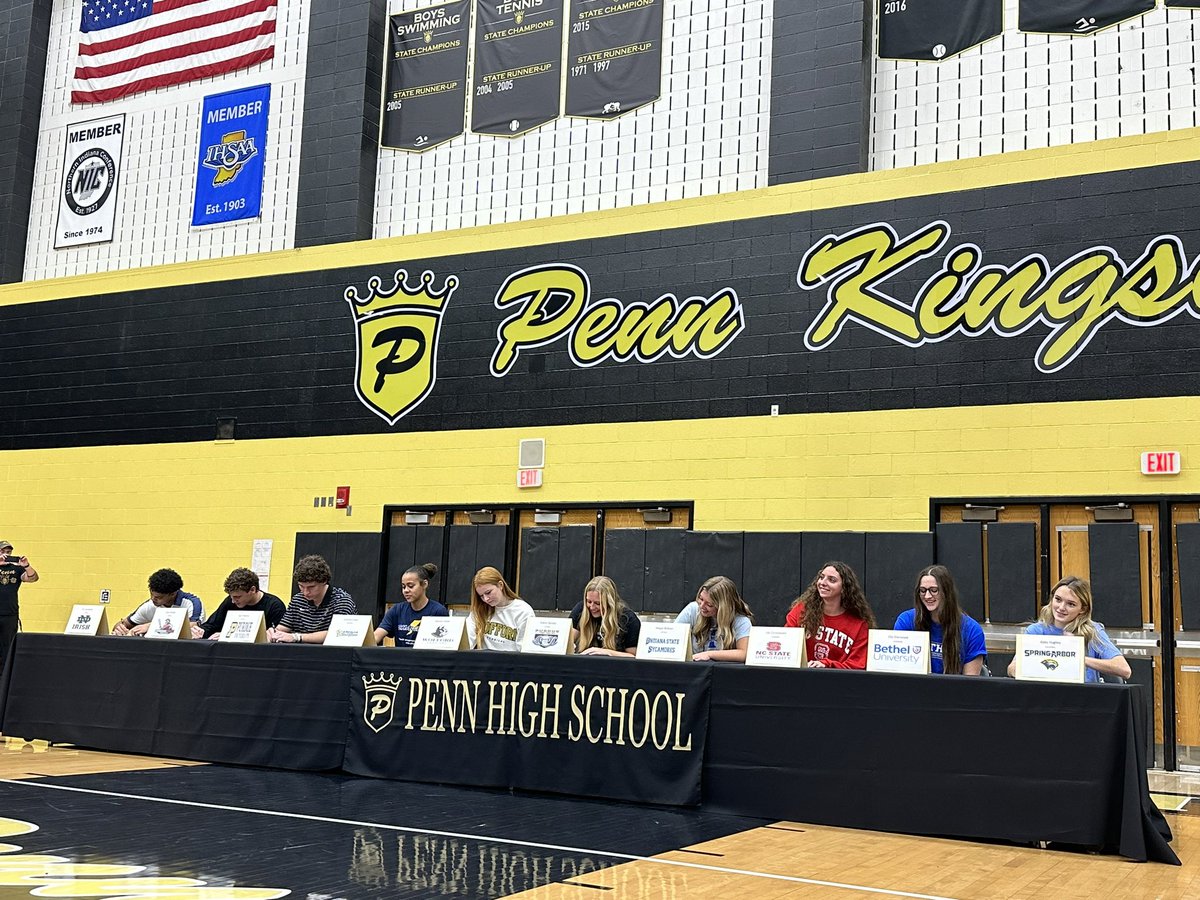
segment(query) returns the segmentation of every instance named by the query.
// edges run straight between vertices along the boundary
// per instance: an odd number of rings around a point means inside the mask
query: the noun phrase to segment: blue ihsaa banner
[[[197,177],[192,225],[197,226],[254,218],[260,215],[261,207],[270,84],[205,97],[202,114]]]

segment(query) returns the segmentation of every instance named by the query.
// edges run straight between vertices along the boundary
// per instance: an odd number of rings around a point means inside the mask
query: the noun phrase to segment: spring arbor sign
[[[1049,375],[1072,363],[1106,323],[1113,321],[1148,328],[1185,313],[1200,320],[1200,260],[1188,260],[1181,240],[1175,235],[1155,236],[1135,259],[1127,262],[1110,246],[1092,246],[1058,263],[1037,252],[1009,264],[988,263],[982,249],[974,243],[951,244],[952,228],[937,220],[902,238],[888,223],[876,223],[841,234],[825,236],[802,256],[796,273],[800,307],[806,294],[823,290],[825,299],[803,336],[803,348],[816,352],[834,346],[847,323],[853,321],[899,344],[913,348],[959,336],[1016,336],[1039,327],[1047,332],[1035,354],[1036,368]],[[674,284],[650,302],[597,296],[587,271],[572,263],[551,263],[522,269],[509,276],[495,293],[493,304],[500,313],[489,371],[496,379],[509,376],[522,351],[561,343],[574,366],[585,369],[602,363],[647,364],[662,359],[709,359],[724,353],[747,327],[747,312],[733,287],[684,291]],[[445,309],[462,278],[451,274],[439,284],[428,270],[414,287],[402,268],[386,288],[379,277],[371,277],[365,297],[352,286],[343,293],[354,312],[358,345],[355,389],[364,405],[393,425],[430,395],[436,380],[436,355]],[[904,296],[888,282],[917,264],[937,268],[911,296]]]

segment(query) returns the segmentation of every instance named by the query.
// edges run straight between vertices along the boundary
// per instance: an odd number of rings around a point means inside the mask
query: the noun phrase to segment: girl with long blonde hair
[[[732,580],[725,576],[715,576],[705,581],[698,590],[696,599],[685,607],[677,617],[675,622],[690,625],[693,643],[693,659],[745,662],[753,614]]]
[[[1085,682],[1098,684],[1104,676],[1114,676],[1124,679],[1131,678],[1131,669],[1126,659],[1108,636],[1101,624],[1092,620],[1093,600],[1090,584],[1080,577],[1071,575],[1065,577],[1055,584],[1046,603],[1042,609],[1038,620],[1026,628],[1026,633],[1041,635],[1074,635],[1083,637],[1085,649]],[[1009,675],[1015,675],[1016,663],[1015,658],[1008,668]]]
[[[577,653],[584,655],[598,655],[631,658],[635,655],[640,631],[640,619],[623,601],[613,580],[606,576],[597,576],[588,582],[584,590],[584,599],[571,611],[572,627],[571,638]]]

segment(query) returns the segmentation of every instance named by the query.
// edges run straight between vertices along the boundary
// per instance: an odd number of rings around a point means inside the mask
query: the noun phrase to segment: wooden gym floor
[[[215,766],[72,749],[8,739],[0,750],[0,900],[33,896],[189,900],[265,900],[287,896],[309,900],[373,900],[377,898],[522,898],[526,900],[664,900],[710,898],[846,900],[850,898],[993,898],[1200,897],[1200,814],[1168,813],[1182,867],[1059,851],[885,834],[660,808],[327,775]],[[436,780],[436,765],[414,761],[414,769]]]

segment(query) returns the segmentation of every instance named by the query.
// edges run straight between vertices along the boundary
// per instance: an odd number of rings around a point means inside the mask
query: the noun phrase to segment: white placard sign
[[[347,646],[352,647],[375,646],[372,618],[370,615],[356,615],[334,614],[332,618],[324,643],[327,646]]]
[[[745,664],[752,666],[799,668],[804,666],[806,653],[805,632],[803,628],[752,626],[750,634]]]
[[[867,671],[918,674],[931,674],[930,636],[928,631],[900,631],[880,629],[870,629],[868,635]]]
[[[1073,635],[1043,635],[1021,634],[1017,636],[1016,659],[1017,663],[1015,675],[1018,680],[1082,683],[1086,680],[1085,649],[1083,636]]]
[[[252,546],[252,558],[250,567],[259,577],[259,589],[265,593],[269,592],[269,578],[273,549],[273,539],[254,539]]]
[[[54,245],[56,249],[111,241],[113,237],[119,175],[121,166],[125,114],[66,126],[64,158]]]
[[[144,637],[152,639],[189,639],[191,635],[191,627],[187,617],[191,606],[188,604],[181,607],[157,607]]]
[[[454,651],[468,649],[466,630],[466,621],[464,617],[426,616],[421,619],[421,626],[414,640],[414,649],[443,650]]]
[[[683,623],[648,622],[642,621],[636,653],[637,659],[688,661],[692,658],[691,627]]]
[[[565,655],[573,652],[573,646],[570,640],[571,622],[570,618],[554,617],[535,617],[527,621],[521,647],[522,652],[555,655]]]
[[[63,634],[95,636],[99,634],[107,634],[109,630],[106,615],[106,607],[102,605],[75,605],[72,609]]]
[[[231,610],[226,613],[224,625],[221,631],[219,640],[234,643],[248,643],[255,644],[267,642],[264,614],[262,611],[242,610]]]

